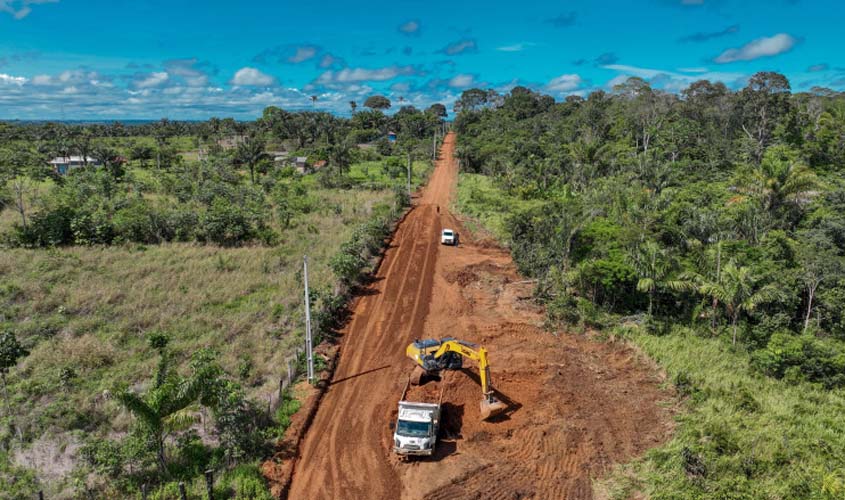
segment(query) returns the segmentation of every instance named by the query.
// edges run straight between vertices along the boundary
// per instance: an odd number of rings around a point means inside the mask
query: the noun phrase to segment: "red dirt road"
[[[457,163],[453,157],[455,136],[449,135],[428,186],[397,231],[372,284],[355,304],[351,321],[343,331],[339,361],[331,383],[300,446],[288,495],[290,499],[576,499],[592,499],[592,480],[602,475],[612,464],[626,461],[668,438],[671,432],[671,414],[662,403],[672,396],[658,389],[659,376],[630,349],[618,344],[593,342],[583,337],[551,334],[542,330],[543,312],[530,304],[531,285],[521,281],[507,252],[486,241],[475,241],[447,211],[457,182]],[[415,339],[451,336],[485,345],[489,349],[493,382],[502,399],[511,403],[508,413],[494,422],[480,422],[478,405],[481,395],[474,366],[444,375],[444,434],[434,458],[401,462],[391,452],[392,434],[388,426],[413,363],[404,356],[405,346]],[[440,247],[438,235],[444,226],[460,232],[461,247]]]

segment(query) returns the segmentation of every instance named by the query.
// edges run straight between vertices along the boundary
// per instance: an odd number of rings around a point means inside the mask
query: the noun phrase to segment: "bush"
[[[50,210],[36,214],[31,218],[27,227],[16,226],[17,241],[20,245],[27,246],[45,247],[72,244],[74,235],[71,224],[76,211],[67,206],[60,206]]]
[[[209,209],[200,218],[201,235],[204,240],[224,246],[233,246],[252,239],[255,235],[255,231],[243,210],[221,198],[216,198]]]
[[[244,464],[238,466],[226,474],[221,482],[223,487],[227,491],[222,495],[218,495],[218,497],[233,498],[236,500],[272,500],[273,498],[268,490],[266,483],[259,469],[256,465]]]
[[[752,364],[761,371],[776,378],[802,379],[823,384],[826,388],[841,387],[845,386],[845,345],[841,342],[834,340],[826,340],[807,335],[794,335],[787,333],[777,333],[772,336],[766,348],[756,351],[752,357]]]

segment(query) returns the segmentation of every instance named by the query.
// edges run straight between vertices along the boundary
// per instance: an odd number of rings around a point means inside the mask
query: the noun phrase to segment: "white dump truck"
[[[454,230],[446,228],[442,230],[441,237],[441,244],[445,245],[458,246],[458,234]]]
[[[441,404],[443,392],[442,387],[436,401],[428,402],[405,401],[410,385],[410,381],[405,387],[401,398],[398,404],[398,414],[394,429],[394,452],[403,456],[429,456],[433,454],[437,440],[441,418]]]

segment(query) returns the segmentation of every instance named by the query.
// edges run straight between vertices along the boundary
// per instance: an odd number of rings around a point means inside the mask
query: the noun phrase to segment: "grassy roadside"
[[[457,213],[469,218],[470,225],[479,224],[485,230],[491,233],[500,243],[507,245],[508,235],[505,224],[507,215],[517,210],[531,208],[539,203],[535,201],[526,201],[510,195],[496,187],[490,177],[484,175],[465,173],[461,172],[459,176],[457,199],[454,207]]]
[[[619,469],[601,484],[613,499],[626,499],[643,492],[653,499],[784,499],[797,498],[840,499],[845,495],[845,422],[841,418],[845,409],[845,393],[806,383],[791,384],[761,375],[752,368],[747,352],[730,350],[720,339],[702,337],[687,329],[676,327],[674,332],[665,336],[649,335],[637,328],[618,328],[615,333],[636,345],[666,371],[668,378],[684,397],[685,413],[679,416],[674,438],[667,444],[651,451],[645,457]]]
[[[619,500],[646,497],[654,499],[775,499],[808,498],[829,500],[845,498],[845,423],[841,417],[845,408],[845,390],[827,390],[815,384],[772,379],[752,369],[750,355],[744,350],[731,348],[724,340],[707,336],[676,324],[664,335],[652,335],[637,327],[617,327],[608,332],[635,345],[666,371],[668,378],[682,397],[684,412],[677,417],[676,434],[668,443],[650,451],[643,457],[614,471],[596,485],[604,497]],[[482,225],[501,241],[509,240],[504,220],[522,204],[497,188],[489,177],[462,173],[459,181],[457,211]],[[620,323],[610,318],[608,324]]]

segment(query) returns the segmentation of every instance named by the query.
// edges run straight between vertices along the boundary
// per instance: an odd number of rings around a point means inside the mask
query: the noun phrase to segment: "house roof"
[[[307,161],[307,157],[296,157],[295,161],[298,163],[306,163]]]
[[[82,156],[72,156],[66,157],[56,157],[48,163],[55,165],[73,163],[82,163],[86,162]],[[87,163],[97,163],[100,161],[92,157],[89,156],[84,158],[87,158]]]

